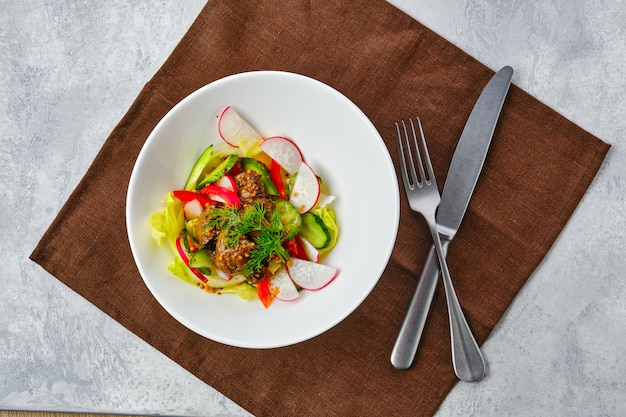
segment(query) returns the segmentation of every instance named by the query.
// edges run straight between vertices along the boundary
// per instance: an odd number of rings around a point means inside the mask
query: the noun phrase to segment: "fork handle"
[[[440,271],[438,257],[434,245],[432,245],[423,268],[415,291],[391,355],[391,364],[398,369],[408,369],[413,363],[435,292]],[[453,354],[453,361],[455,365],[455,373],[465,381],[476,381],[481,379],[484,374],[485,366],[479,349],[463,317],[452,322],[451,331]],[[447,254],[450,241],[446,239],[441,241],[443,255]],[[463,366],[464,362],[473,364],[466,368]],[[466,357],[462,359],[455,356],[459,354]],[[459,321],[464,324],[459,327]],[[470,355],[466,354],[469,349]],[[458,334],[455,338],[453,334]]]
[[[456,374],[459,379],[466,382],[472,382],[479,381],[484,376],[485,370],[485,363],[478,345],[467,322],[457,298],[450,275],[441,242],[439,233],[435,225],[431,230],[437,251],[446,295],[449,319],[452,349],[452,353],[453,367]]]
[[[436,288],[439,274],[439,265],[437,255],[433,244],[430,250],[415,291],[391,354],[391,362],[394,367],[398,369],[408,369],[413,362],[422,334]],[[445,239],[442,243],[442,247],[444,254],[446,254],[450,241]]]

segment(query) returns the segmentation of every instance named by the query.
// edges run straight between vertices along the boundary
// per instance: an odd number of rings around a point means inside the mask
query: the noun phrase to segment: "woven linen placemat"
[[[136,269],[126,237],[125,204],[127,186],[134,162],[147,136],[167,111],[191,92],[221,77],[250,70],[281,70],[305,74],[328,84],[349,97],[370,118],[383,137],[397,166],[393,122],[419,115],[427,125],[429,145],[440,184],[444,183],[451,157],[472,106],[494,72],[385,1],[362,0],[308,1],[292,0],[210,0],[158,73],[149,81],[105,143],[93,163],[32,254],[31,259],[151,345],[255,415],[260,416],[432,416],[456,381],[451,364],[449,334],[444,292],[438,287],[415,364],[407,372],[394,370],[388,359],[431,242],[423,220],[409,210],[403,192],[398,238],[389,263],[377,286],[363,304],[339,325],[314,339],[289,347],[265,350],[233,348],[199,337],[169,316],[150,294]],[[517,87],[512,85],[481,177],[461,229],[449,249],[449,264],[464,311],[480,345],[484,341],[556,239],[599,169],[609,146],[556,113]]]

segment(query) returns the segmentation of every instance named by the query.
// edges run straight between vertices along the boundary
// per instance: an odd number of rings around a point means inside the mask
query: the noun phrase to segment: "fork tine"
[[[417,136],[416,135],[415,126],[412,119],[410,119],[410,124],[414,147],[416,152],[416,158],[418,165],[419,175],[420,181],[418,185],[421,187],[425,181],[428,185],[428,182],[425,176],[424,166],[420,149],[420,144],[423,150],[425,143],[421,129],[421,123],[420,126],[420,143],[418,144]],[[428,152],[425,153],[427,163],[428,161]],[[418,119],[417,119],[419,124],[419,117]]]
[[[421,188],[425,185],[437,184],[434,173],[423,131],[421,120],[417,117],[417,129],[412,119],[409,119],[409,127],[403,120],[399,123],[395,123],[399,150],[402,162],[401,168],[403,181],[407,191],[415,189],[415,187]],[[410,133],[413,137],[411,142]],[[410,182],[409,179],[409,171],[410,173]]]
[[[401,167],[400,165],[402,177],[405,188],[408,191],[410,188],[407,175],[406,166],[406,161],[403,143],[401,136],[400,128],[398,123],[395,123],[397,140],[398,144],[399,153],[401,160]]]
[[[416,186],[421,187],[421,177],[418,177],[415,167],[415,159],[416,159],[421,166],[421,163],[419,149],[416,148],[417,151],[416,158],[414,156],[410,141],[409,134],[407,127],[404,121],[402,121],[403,128],[405,141],[407,147],[406,151],[408,155],[409,159],[409,168],[411,173],[412,179],[412,189]],[[410,119],[411,126],[412,128],[412,122]]]
[[[395,123],[396,127],[396,132],[398,143],[399,151],[402,163],[401,167],[403,182],[407,192],[414,189],[416,182],[416,175],[413,164],[413,159],[408,141],[408,137],[405,123],[402,120],[402,129],[398,123]],[[408,177],[408,170],[411,169],[411,182]],[[403,143],[405,144],[407,149],[405,150]],[[407,153],[409,161],[407,165]]]
[[[421,123],[421,119],[417,118],[418,127],[419,135],[419,140],[424,156],[424,160],[426,165],[426,169],[428,173],[428,178],[426,179],[424,175],[424,170],[422,164],[420,164],[420,171],[423,180],[429,184],[432,183],[436,184],[436,180],[430,157],[426,143]],[[415,129],[413,132],[415,138]]]

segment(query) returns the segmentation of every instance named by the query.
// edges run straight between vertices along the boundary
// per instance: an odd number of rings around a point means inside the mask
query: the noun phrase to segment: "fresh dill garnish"
[[[284,261],[289,259],[289,255],[282,245],[285,239],[285,226],[282,221],[280,212],[274,210],[269,216],[265,205],[258,202],[244,208],[222,207],[216,207],[212,209],[204,225],[205,228],[225,231],[225,246],[231,248],[239,244],[240,236],[252,236],[255,246],[250,253],[250,257],[242,269],[242,273],[247,276],[262,269],[265,262],[273,256],[277,256]]]
[[[283,239],[282,232],[270,229],[261,229],[259,235],[254,239],[256,247],[251,251],[249,259],[243,267],[242,272],[245,276],[261,269],[266,261],[268,259],[275,255],[279,256],[284,261],[289,259],[289,254],[282,246]]]
[[[203,225],[203,228],[208,229],[221,230],[225,229],[229,229],[240,221],[238,209],[224,206],[222,207],[216,207],[212,208],[206,220]]]

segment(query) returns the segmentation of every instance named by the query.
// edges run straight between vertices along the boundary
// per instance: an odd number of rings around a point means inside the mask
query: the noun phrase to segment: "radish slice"
[[[338,271],[336,268],[322,264],[295,258],[291,258],[288,268],[288,272],[294,283],[304,289],[311,290],[318,290],[323,288],[329,284],[337,275]]]
[[[265,139],[259,146],[263,152],[264,152],[279,164],[290,175],[298,171],[301,163],[304,159],[302,153],[294,142],[288,138],[277,136],[276,136]]]
[[[234,180],[231,176],[227,175],[224,175],[214,182],[214,185],[216,185],[226,189],[230,191],[234,192],[236,187],[236,184]]]
[[[237,193],[216,185],[212,184],[206,186],[200,190],[200,193],[207,196],[211,200],[223,203],[230,207],[239,207],[241,203],[240,199]]]
[[[224,109],[219,118],[218,125],[218,131],[222,139],[231,146],[238,147],[238,143],[242,140],[246,139],[261,140],[262,138],[260,134],[251,126],[230,106],[229,106]]]
[[[226,205],[226,200],[221,197],[217,195],[213,194],[214,195],[209,195],[209,197],[212,201],[224,204]]]
[[[221,270],[216,268],[216,273],[218,276],[220,278],[226,281],[230,281],[231,280],[233,276]]]
[[[182,245],[180,235],[176,240],[176,247],[179,254],[181,258],[185,264],[194,275],[204,283],[208,281],[206,277],[197,269],[193,267],[189,266],[189,258],[186,253]]]
[[[306,256],[309,261],[318,263],[320,258],[320,254],[319,252],[308,240],[304,238],[299,236],[298,239],[300,239],[303,248]]]
[[[202,214],[203,208],[202,204],[197,200],[195,199],[185,203],[183,210],[184,209],[185,218],[189,221],[198,217]]]
[[[290,198],[290,202],[297,208],[300,214],[305,213],[315,206],[320,194],[320,185],[316,175],[310,166],[304,162],[301,162],[296,179],[294,183]]]
[[[293,301],[299,298],[299,293],[297,289],[289,275],[283,267],[274,276],[270,278],[269,286],[272,294],[274,294],[276,299],[283,301]]]

